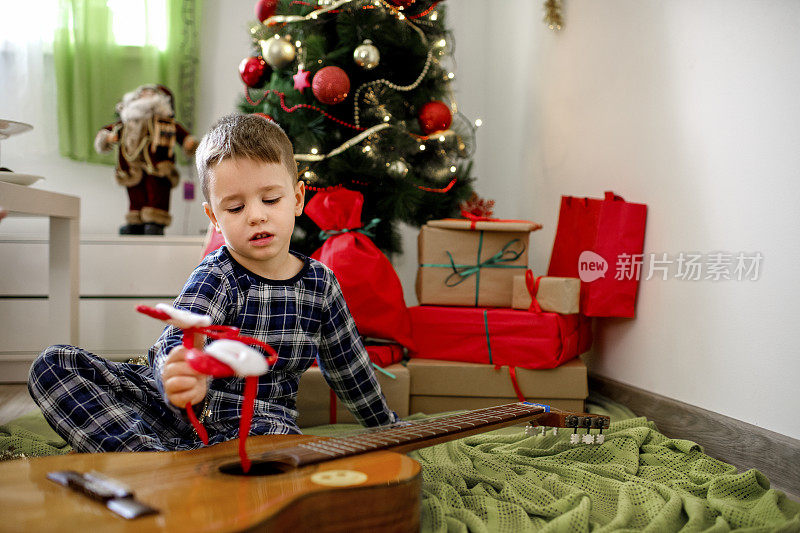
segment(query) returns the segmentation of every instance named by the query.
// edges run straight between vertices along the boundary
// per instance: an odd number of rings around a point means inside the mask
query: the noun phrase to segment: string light
[[[447,78],[452,80],[455,76],[456,75],[452,72],[450,72],[447,74]]]
[[[413,90],[421,83],[428,71],[433,58],[432,49],[429,49],[427,56],[426,61],[421,73],[413,83],[405,86],[401,86],[394,84],[386,79],[379,79],[363,84],[355,91],[354,98],[354,124],[358,127],[360,127],[360,111],[359,107],[360,95],[363,90],[374,85],[380,84],[384,84],[393,89],[403,92]]]
[[[450,168],[450,172],[452,173],[455,173],[457,169],[455,166],[451,166]]]
[[[426,146],[424,144],[420,144],[419,147],[420,151],[424,151],[426,148]]]
[[[312,154],[316,155],[318,152],[318,148],[314,147],[312,147],[310,151]]]
[[[479,118],[475,120],[474,123],[476,127],[480,127],[482,124],[483,123],[481,119]]]

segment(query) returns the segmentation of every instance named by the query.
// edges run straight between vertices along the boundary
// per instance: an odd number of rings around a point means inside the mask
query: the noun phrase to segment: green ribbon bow
[[[372,231],[382,219],[378,218],[373,218],[367,225],[360,228],[336,230],[321,230],[318,237],[322,240],[326,240],[331,237],[353,231],[359,232],[371,238],[376,237]]]

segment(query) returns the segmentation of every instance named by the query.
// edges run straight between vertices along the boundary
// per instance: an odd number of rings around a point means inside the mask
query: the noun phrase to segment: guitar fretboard
[[[406,422],[343,438],[332,438],[311,440],[297,446],[268,453],[254,460],[274,460],[276,455],[289,460],[295,467],[378,450],[388,450],[404,452],[482,432],[507,426],[534,419],[545,413],[545,407],[535,404],[517,403],[471,411],[461,414],[415,422]]]

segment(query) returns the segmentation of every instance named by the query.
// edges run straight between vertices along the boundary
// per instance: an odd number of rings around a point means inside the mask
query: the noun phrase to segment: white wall
[[[800,425],[795,416],[800,368],[798,328],[792,324],[800,289],[792,270],[799,263],[800,163],[800,3],[790,1],[722,0],[657,2],[570,0],[565,3],[565,29],[555,34],[542,23],[541,2],[461,0],[449,3],[449,24],[456,35],[457,95],[461,110],[470,118],[483,118],[476,160],[477,191],[497,202],[496,216],[535,219],[546,226],[532,237],[531,263],[538,274],[547,269],[561,194],[600,197],[605,189],[649,205],[646,252],[762,252],[764,259],[759,281],[642,281],[636,319],[598,320],[598,338],[590,365],[602,375],[800,439]],[[205,1],[204,6],[200,93],[196,132],[201,133],[220,115],[234,110],[241,90],[236,68],[249,49],[248,23],[252,18],[253,0]],[[82,195],[85,232],[114,232],[125,207],[123,190],[112,183],[110,169],[67,162],[48,152],[33,156],[15,138],[3,143],[3,163],[49,175],[44,187]],[[395,260],[410,305],[414,303],[415,230],[405,232],[406,255]],[[198,207],[191,233],[205,226]]]
[[[541,23],[541,2],[503,1],[504,13],[477,0],[449,4],[451,21],[458,37],[460,102],[465,113],[484,118],[478,153],[479,191],[497,200],[500,217],[529,217],[546,225],[533,238],[532,264],[538,273],[546,270],[554,234],[560,194],[599,197],[607,189],[649,206],[645,252],[676,254],[680,252],[762,252],[764,259],[758,281],[690,281],[653,279],[641,283],[636,319],[597,320],[598,336],[590,366],[601,375],[800,439],[800,423],[797,419],[800,333],[794,324],[800,288],[795,272],[800,256],[800,5],[791,1],[682,1],[664,2],[571,0],[565,3],[565,29],[554,34]],[[507,27],[514,35],[508,39],[500,31]]]

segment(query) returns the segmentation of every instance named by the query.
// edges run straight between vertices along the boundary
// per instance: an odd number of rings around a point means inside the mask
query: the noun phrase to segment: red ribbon
[[[254,403],[257,392],[258,376],[249,376],[245,378],[244,399],[242,406],[239,433],[239,454],[243,472],[248,473],[251,466],[251,462],[248,457],[246,451],[246,440],[249,432],[254,410]]]
[[[337,423],[337,397],[333,389],[330,389],[329,392],[330,401],[329,402],[329,422],[331,425]]]
[[[531,312],[541,313],[542,310],[536,298],[540,282],[543,276],[538,277],[534,276],[532,270],[528,269],[525,274],[525,280],[527,289],[531,297],[531,303],[528,309]]]
[[[197,417],[194,412],[191,402],[187,402],[185,408],[188,417],[191,423],[204,445],[208,445],[209,440],[207,432],[203,425],[199,421]]]
[[[480,221],[497,221],[498,219],[488,217],[484,217],[476,215],[464,210],[461,210],[461,215],[466,219],[470,220],[470,230],[476,230],[476,223]]]
[[[517,397],[520,402],[525,402],[526,400],[519,386],[518,381],[516,375],[516,368],[513,366],[509,366],[509,374],[511,382]],[[502,365],[495,365],[495,370],[498,370],[502,368]]]

